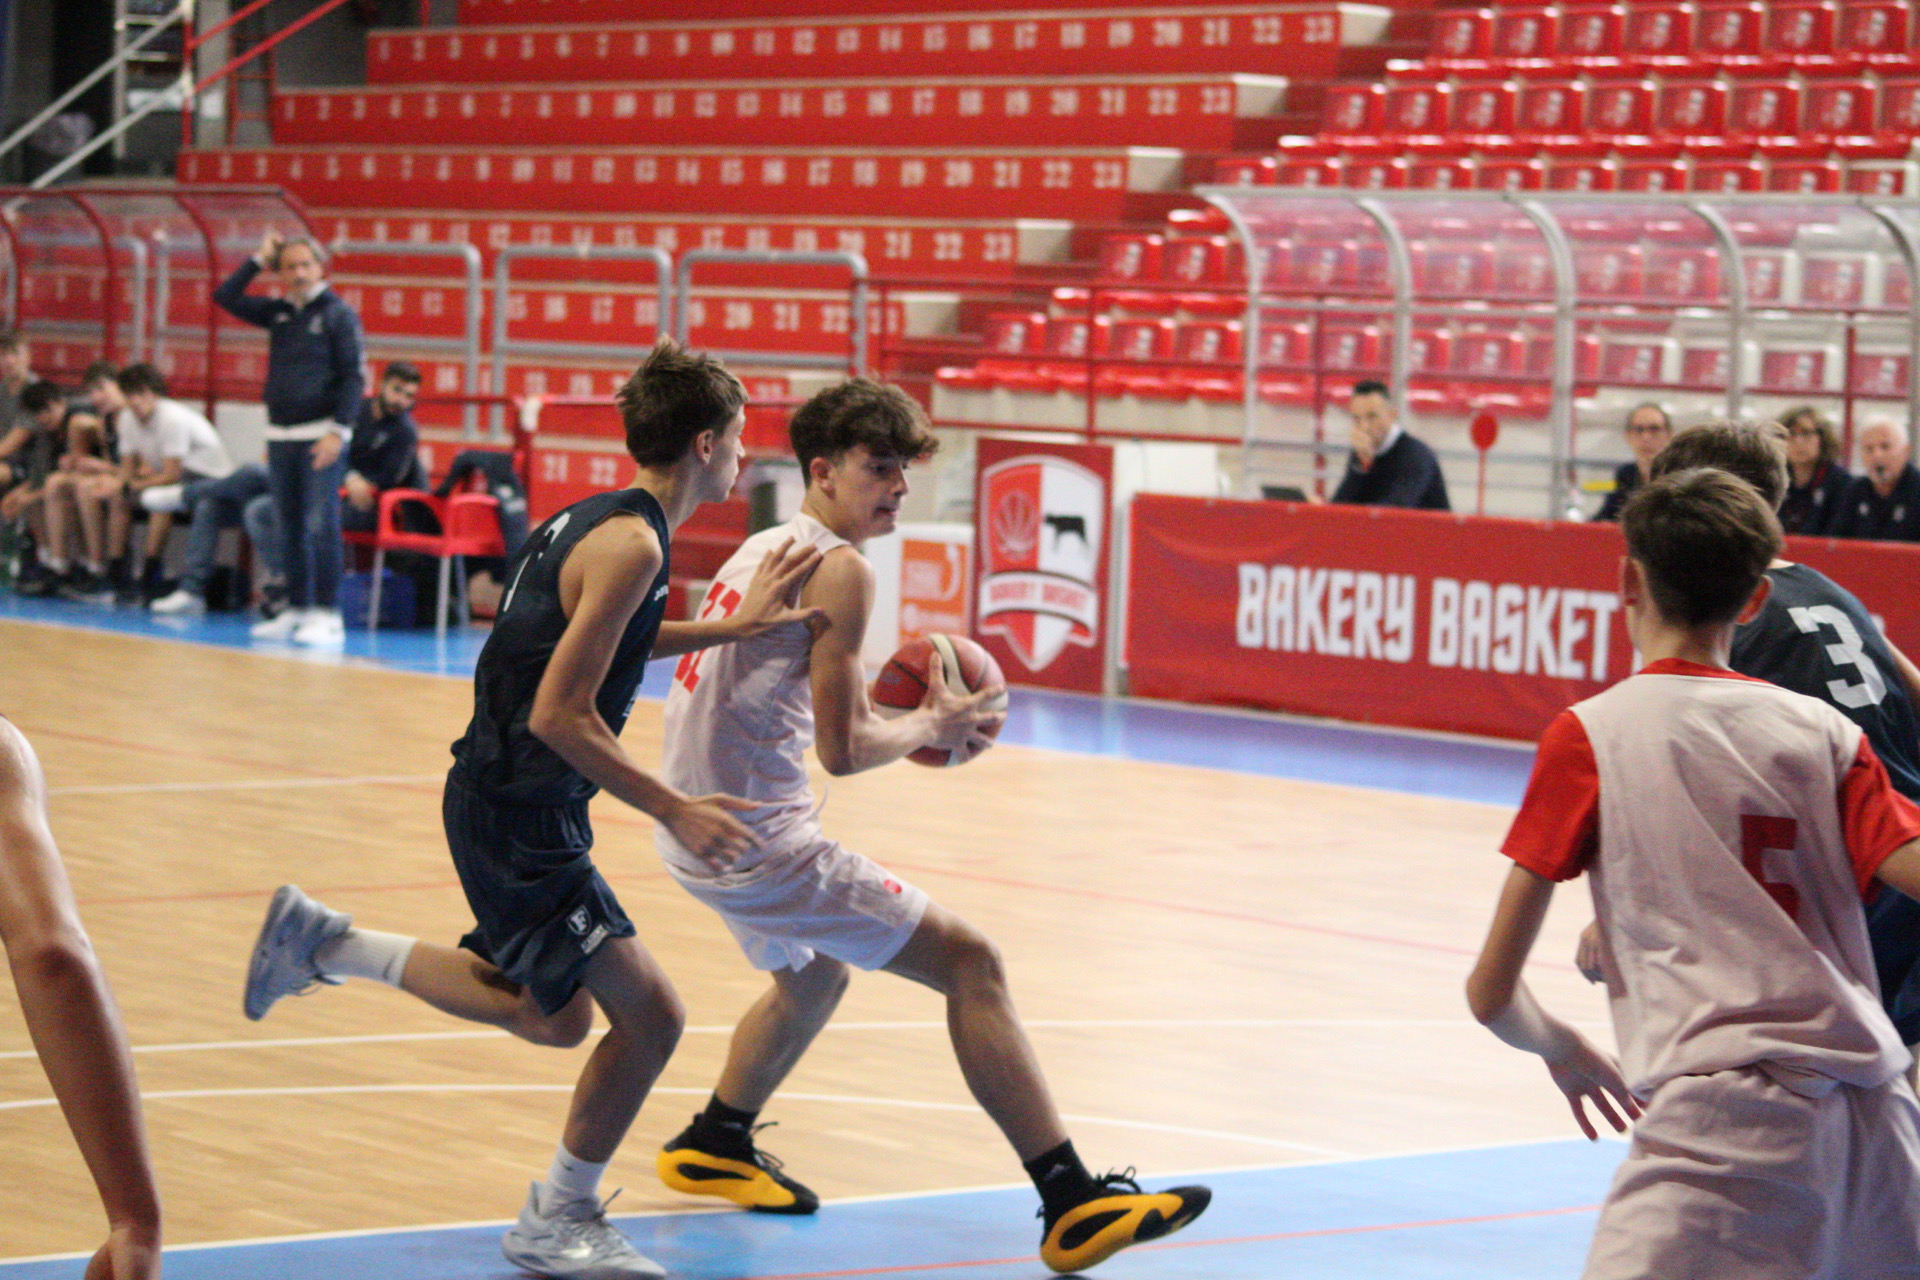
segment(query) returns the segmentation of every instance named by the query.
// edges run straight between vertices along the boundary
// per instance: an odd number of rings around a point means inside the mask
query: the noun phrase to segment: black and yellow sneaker
[[[1211,1190],[1201,1186],[1180,1187],[1153,1193],[1142,1192],[1129,1169],[1122,1173],[1110,1173],[1095,1180],[1095,1195],[1053,1215],[1042,1209],[1046,1227],[1040,1250],[1042,1261],[1058,1274],[1074,1273],[1093,1267],[1127,1246],[1167,1236],[1193,1222],[1210,1204]]]
[[[657,1157],[657,1170],[664,1184],[686,1194],[722,1197],[753,1212],[794,1215],[812,1214],[819,1208],[819,1199],[811,1190],[783,1174],[781,1162],[752,1143],[750,1134],[742,1150],[722,1150],[702,1139],[696,1122],[667,1144]],[[752,1132],[768,1127],[760,1124]]]

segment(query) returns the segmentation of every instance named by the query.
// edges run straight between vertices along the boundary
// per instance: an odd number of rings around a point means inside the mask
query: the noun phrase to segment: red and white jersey
[[[1639,674],[1559,715],[1543,736],[1525,800],[1503,847],[1509,857],[1542,876],[1563,881],[1587,870],[1604,946],[1603,963],[1626,1083],[1642,1099],[1672,1078],[1758,1065],[1789,1087],[1816,1097],[1837,1082],[1873,1088],[1904,1070],[1910,1060],[1879,1000],[1861,902],[1881,861],[1920,832],[1920,810],[1895,793],[1860,729],[1826,704],[1726,670],[1672,660],[1652,663]]]
[[[746,640],[688,653],[680,658],[665,707],[664,781],[688,795],[724,794],[761,802],[765,807],[739,816],[755,831],[762,845],[733,866],[742,871],[811,829],[816,810],[804,757],[815,736],[809,672],[813,636],[809,628],[797,622]],[[803,513],[787,523],[752,536],[738,548],[713,579],[698,615],[701,620],[728,617],[739,607],[757,568],[769,553],[788,540],[826,552],[849,544]],[[712,873],[668,835],[664,826],[656,826],[656,844],[665,860],[699,875]]]

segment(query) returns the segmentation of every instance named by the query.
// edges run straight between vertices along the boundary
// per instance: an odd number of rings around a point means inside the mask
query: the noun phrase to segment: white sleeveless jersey
[[[804,624],[790,624],[753,638],[685,654],[679,661],[665,708],[664,778],[668,784],[689,795],[725,794],[761,802],[765,807],[739,816],[756,831],[762,845],[732,868],[741,872],[811,831],[816,811],[804,757],[815,736],[809,673],[813,635]],[[804,513],[786,524],[756,534],[741,545],[720,570],[705,596],[698,618],[725,618],[738,608],[755,572],[767,554],[788,540],[826,552],[849,544]],[[656,826],[656,844],[666,861],[698,874],[712,873],[668,835],[664,826]]]
[[[1642,1098],[1673,1078],[1757,1065],[1794,1090],[1817,1097],[1838,1083],[1876,1087],[1905,1069],[1910,1058],[1881,1007],[1861,900],[1881,860],[1920,831],[1920,813],[1894,792],[1859,728],[1825,704],[1725,670],[1663,661],[1563,714],[1543,737],[1534,775],[1505,849],[1521,865],[1558,880],[1589,870],[1611,1008],[1627,1083]]]

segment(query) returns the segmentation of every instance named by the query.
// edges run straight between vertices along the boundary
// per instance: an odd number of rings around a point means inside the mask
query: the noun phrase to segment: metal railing
[[[328,245],[334,255],[360,254],[399,257],[421,256],[459,259],[463,273],[463,336],[459,339],[414,335],[406,338],[406,345],[427,350],[456,350],[461,356],[463,372],[463,393],[471,398],[482,394],[480,363],[485,306],[482,259],[478,250],[469,243],[420,243],[377,240],[339,240]],[[464,425],[470,433],[477,427],[477,404],[470,402],[463,407]]]
[[[680,255],[675,284],[674,336],[684,345],[691,329],[693,268],[708,263],[774,267],[791,266],[844,266],[852,276],[849,292],[848,358],[844,361],[832,356],[787,351],[712,349],[711,354],[725,360],[747,363],[758,361],[795,365],[818,365],[826,367],[847,367],[854,376],[865,375],[870,365],[868,310],[869,267],[864,255],[842,251],[809,252],[695,249]]]

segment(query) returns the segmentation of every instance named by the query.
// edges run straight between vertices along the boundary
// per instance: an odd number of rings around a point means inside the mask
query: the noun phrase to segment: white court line
[[[573,1093],[575,1084],[461,1083],[401,1083],[362,1085],[286,1086],[151,1091],[140,1094],[143,1102],[220,1098],[425,1093]],[[1225,1131],[1097,1116],[1063,1114],[1061,1118],[1070,1123],[1126,1128],[1236,1141],[1338,1159],[1353,1158],[1350,1153],[1320,1146]],[[978,1113],[978,1105],[901,1099],[793,1092],[782,1092],[784,1099],[845,1105]],[[0,1101],[0,1111],[46,1108],[58,1104],[53,1097]],[[705,1097],[711,1092],[709,1088],[655,1087],[650,1093]]]
[[[68,786],[48,788],[51,796],[77,795],[110,795],[155,792],[192,792],[372,785],[416,784],[445,781],[445,772],[425,775],[372,775],[349,777],[256,779],[221,782],[164,782]]]
[[[1026,1028],[1068,1029],[1093,1028],[1156,1029],[1232,1028],[1315,1029],[1392,1029],[1418,1027],[1448,1028],[1465,1026],[1480,1029],[1466,1014],[1454,1019],[1349,1019],[1327,1018],[1297,1019],[1033,1019],[1022,1022]],[[172,1043],[133,1046],[132,1053],[174,1053],[361,1044],[421,1042],[512,1038],[509,1033],[495,1029]],[[945,1021],[878,1021],[829,1023],[826,1031],[947,1031]],[[728,1024],[685,1026],[683,1034],[731,1035],[735,1028]],[[0,1060],[34,1058],[34,1049],[0,1051]],[[1605,1026],[1605,1021],[1574,1021],[1578,1026]]]
[[[1365,1156],[1294,1162],[1278,1165],[1239,1165],[1158,1173],[1155,1182],[1282,1169],[1296,1169],[1547,1145],[1565,1142],[1568,1138],[1556,1137],[1422,1149]],[[499,1219],[332,1231],[273,1237],[260,1237],[166,1246],[168,1254],[406,1234],[503,1227],[514,1220]],[[1030,1188],[1027,1182],[1009,1182],[924,1191],[881,1193],[823,1200],[826,1207],[918,1199]],[[731,1207],[690,1205],[686,1207],[610,1216],[616,1219],[637,1220],[737,1212]],[[86,1260],[93,1256],[90,1251],[20,1257],[0,1258],[0,1265]],[[1623,1140],[1606,1135],[1603,1140],[1624,1144]]]

